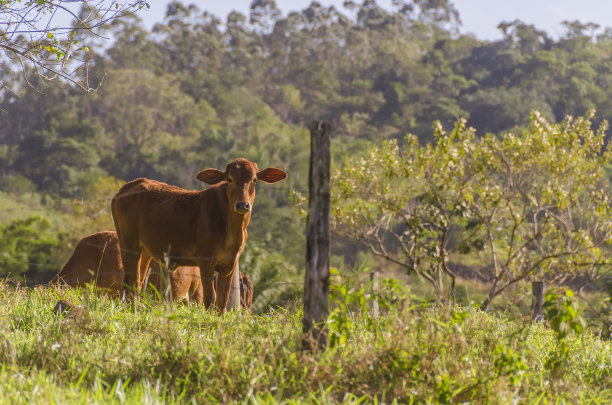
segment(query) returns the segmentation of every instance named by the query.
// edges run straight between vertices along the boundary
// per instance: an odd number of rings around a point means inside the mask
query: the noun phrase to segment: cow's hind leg
[[[124,247],[121,244],[121,253],[124,269],[124,295],[131,300],[138,291],[140,287],[140,273],[139,269],[140,249],[136,247],[137,248]]]
[[[201,280],[197,280],[192,283],[192,289],[190,292],[190,301],[194,301],[200,304],[203,302],[203,289],[202,285]]]
[[[138,282],[138,291],[143,291],[148,286],[144,283],[148,282],[149,277],[150,273],[149,271],[152,258],[152,254],[145,249],[142,249],[140,255],[138,265],[137,284]]]
[[[130,224],[125,221],[117,221],[116,211],[115,206],[117,202],[113,199],[111,206],[113,211],[113,216],[118,237],[122,263],[124,268],[123,287],[124,298],[132,299],[139,288],[139,261],[141,253],[138,230],[129,226]]]

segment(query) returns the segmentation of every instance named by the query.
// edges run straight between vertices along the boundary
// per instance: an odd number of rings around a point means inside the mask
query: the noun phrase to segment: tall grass
[[[565,370],[548,370],[544,363],[554,353],[557,342],[554,334],[543,325],[528,325],[469,309],[446,310],[415,304],[400,311],[394,309],[367,327],[363,315],[351,314],[350,330],[346,341],[320,353],[301,353],[301,312],[299,308],[277,311],[261,316],[233,312],[220,317],[199,307],[176,304],[168,305],[145,297],[138,304],[129,305],[83,290],[66,290],[61,288],[19,289],[4,283],[0,286],[0,402],[99,403],[212,403],[216,402],[259,403],[370,402],[389,403],[478,402],[501,403],[551,401],[574,403],[594,401],[612,402],[612,344],[587,334],[568,339],[569,354]],[[62,297],[85,307],[84,315],[75,317],[53,314],[54,303]]]

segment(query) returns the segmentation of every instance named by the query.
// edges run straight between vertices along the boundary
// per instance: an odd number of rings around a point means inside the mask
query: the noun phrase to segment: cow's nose
[[[244,214],[250,211],[250,204],[247,202],[240,202],[236,203],[236,211],[239,213]]]

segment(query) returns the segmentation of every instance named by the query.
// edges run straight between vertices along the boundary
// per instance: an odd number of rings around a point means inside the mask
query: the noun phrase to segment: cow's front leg
[[[228,303],[233,279],[234,271],[236,267],[236,263],[226,267],[217,267],[218,275],[217,284],[216,293],[217,291],[216,304],[217,310],[222,314],[224,313]]]
[[[211,307],[216,301],[216,294],[214,284],[214,265],[207,261],[198,263],[200,270],[200,274],[202,287],[203,303],[207,309]]]

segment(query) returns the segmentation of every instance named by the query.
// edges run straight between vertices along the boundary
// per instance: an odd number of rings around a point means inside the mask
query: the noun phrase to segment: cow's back
[[[127,237],[131,233],[137,232],[135,228],[138,225],[143,206],[143,199],[146,203],[146,195],[150,190],[150,180],[142,178],[138,178],[123,185],[111,201],[111,208],[116,230],[120,234],[125,233]]]
[[[169,251],[171,256],[189,256],[195,247],[196,228],[192,225],[198,221],[200,210],[200,192],[186,190],[153,180],[140,178],[125,184],[114,197],[111,204],[113,217],[122,248],[128,252],[132,251],[136,254],[143,248],[150,252],[153,257],[160,259]]]
[[[110,289],[112,292],[119,293],[122,287],[124,272],[120,254],[119,243],[116,233],[111,231],[103,231],[85,237],[78,242],[73,253],[61,270],[54,278],[52,282],[64,283],[71,286],[82,286],[86,284],[94,284],[98,287]]]

